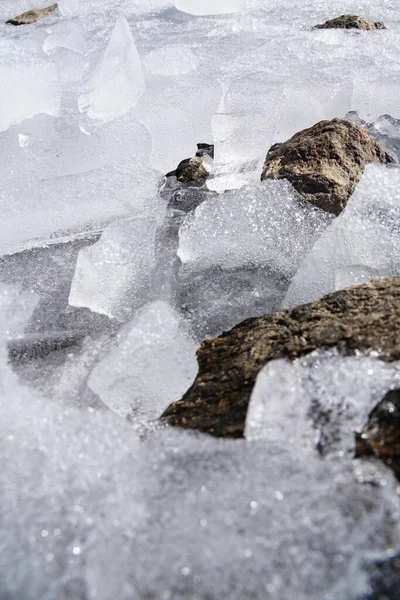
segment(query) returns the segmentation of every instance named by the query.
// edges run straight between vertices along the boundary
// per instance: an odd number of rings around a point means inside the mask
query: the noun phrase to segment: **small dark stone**
[[[36,9],[30,10],[19,15],[5,22],[12,25],[17,26],[34,23],[44,18],[53,12],[58,8],[58,3],[52,5],[45,8],[40,9]]]
[[[385,396],[370,413],[368,421],[362,432],[356,434],[356,457],[369,456],[377,456],[387,464],[394,472],[400,481],[400,389],[396,389],[388,392]]]
[[[369,30],[379,30],[386,29],[385,25],[381,22],[376,22],[369,20],[357,15],[345,14],[340,16],[333,19],[329,20],[325,23],[314,26],[314,29],[346,29]]]

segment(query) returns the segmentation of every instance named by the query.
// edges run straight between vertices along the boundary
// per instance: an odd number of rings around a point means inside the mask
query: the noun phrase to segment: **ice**
[[[155,239],[157,224],[157,214],[151,214],[146,216],[120,220],[108,226],[97,243],[80,251],[68,301],[71,306],[84,307],[109,317],[123,320],[130,315],[132,310],[144,303],[149,291],[152,270],[155,266]]]
[[[61,47],[78,53],[84,53],[85,49],[85,33],[83,28],[80,24],[76,23],[72,26],[66,26],[63,24],[56,25],[48,29],[48,35],[43,44],[43,50],[46,54],[51,55],[57,52]]]
[[[243,319],[277,309],[292,276],[325,228],[333,220],[330,215],[300,201],[288,181],[270,181],[246,186],[238,190],[210,197],[197,207],[194,213],[187,216],[179,231],[178,257],[182,263],[178,274],[175,292],[178,304],[188,317],[200,338],[205,335],[216,335]]]
[[[141,210],[146,201],[156,195],[157,181],[155,174],[148,166],[150,142],[147,131],[130,116],[127,115],[104,126],[92,136],[87,136],[67,123],[37,117],[24,124],[22,138],[29,143],[21,148],[18,130],[4,133],[4,160],[0,170],[1,189],[0,216],[1,220],[0,253],[8,253],[56,240],[89,230],[98,230],[117,217],[125,216]],[[16,171],[19,177],[12,177]]]
[[[336,452],[354,453],[354,432],[362,427],[371,411],[389,389],[397,388],[400,383],[400,369],[398,365],[389,365],[373,356],[342,356],[335,350],[317,350],[305,357],[291,362],[284,359],[275,360],[265,366],[259,374],[253,390],[246,419],[245,436],[248,440],[266,439],[272,441],[278,441],[282,439],[286,431],[290,432],[286,442],[294,448],[309,450],[315,443],[321,453]]]
[[[164,302],[156,301],[145,306],[118,335],[109,354],[94,368],[89,379],[89,386],[101,399],[109,407],[118,414],[127,417],[157,418],[167,407],[172,402],[180,397],[193,381],[197,371],[197,363],[195,357],[196,344],[191,337],[186,325],[177,312]]]
[[[57,71],[53,65],[39,62],[30,64],[0,64],[0,77],[2,81],[7,81],[7,85],[3,87],[0,97],[0,132],[6,131],[10,127],[34,116],[43,113],[54,116],[59,115],[61,100],[61,89]]]
[[[0,595],[3,600],[143,600],[147,599],[362,600],[397,595],[395,555],[400,551],[399,485],[389,468],[375,458],[354,459],[354,437],[374,405],[390,387],[399,386],[398,364],[387,365],[368,355],[347,357],[321,350],[294,362],[273,362],[260,373],[251,401],[245,440],[218,440],[195,431],[170,428],[158,418],[169,403],[183,398],[197,371],[195,352],[201,342],[252,316],[279,309],[294,273],[316,259],[301,285],[306,296],[398,271],[398,172],[395,166],[367,170],[346,211],[336,221],[304,203],[286,182],[259,182],[260,167],[270,146],[321,119],[352,113],[398,163],[400,156],[398,112],[399,23],[397,2],[381,0],[294,1],[203,2],[177,3],[171,0],[61,0],[54,18],[22,27],[5,26],[5,20],[34,7],[31,0],[0,1],[0,70],[4,91],[0,99],[0,451]],[[197,143],[215,143],[214,173],[207,186],[182,186],[161,177],[193,154]],[[310,26],[346,12],[356,12],[387,24],[384,32],[313,31]],[[79,294],[85,303],[108,314],[68,305],[72,279],[85,270]],[[375,562],[386,564],[381,585],[375,581]],[[327,274],[323,273],[322,256],[328,261]]]
[[[245,7],[245,0],[204,0],[200,3],[192,0],[175,0],[175,5],[177,9],[187,13],[199,16],[214,15],[239,12]]]
[[[94,70],[89,72],[83,82],[78,100],[79,109],[83,116],[81,125],[81,129],[86,132],[91,133],[96,126],[106,123],[126,113],[135,106],[145,90],[145,85],[140,58],[128,22],[124,16],[120,16],[117,21],[106,50]]]
[[[140,122],[144,124],[150,133],[152,142],[152,149],[150,159],[150,165],[162,173],[167,173],[176,167],[182,159],[193,155],[193,150],[198,142],[212,142],[212,136],[211,121],[221,99],[222,91],[220,84],[206,76],[194,72],[184,76],[169,77],[167,81],[163,78],[157,77],[149,83],[138,108],[137,116]]]
[[[193,216],[189,215],[180,230],[178,255],[182,262],[195,270],[218,266],[228,269],[248,265],[268,265],[270,269],[283,274],[288,277],[293,274],[315,241],[332,219],[330,215],[299,201],[292,187],[288,182],[271,180],[249,186],[223,195],[216,199],[212,197],[201,204],[196,210]]]
[[[255,73],[248,76],[236,79],[232,82],[221,101],[220,112],[212,117],[212,122],[214,149],[214,161],[211,178],[207,180],[207,187],[213,191],[222,192],[228,189],[236,189],[248,183],[259,180],[262,166],[267,150],[271,145],[275,133],[278,114],[279,100],[282,94],[282,85],[274,82],[271,78],[263,73]],[[258,94],[254,95],[249,94],[248,90],[254,87],[258,88]]]
[[[144,68],[149,72],[154,75],[171,76],[184,75],[198,68],[199,60],[189,45],[170,45],[152,51],[145,56],[143,62]]]
[[[390,168],[381,166],[369,165],[345,210],[329,227],[320,238],[295,275],[282,305],[286,307],[313,300],[329,292],[366,282],[376,277],[398,276],[400,272],[400,240],[399,236],[400,206],[399,188],[400,182],[400,171],[395,167]]]

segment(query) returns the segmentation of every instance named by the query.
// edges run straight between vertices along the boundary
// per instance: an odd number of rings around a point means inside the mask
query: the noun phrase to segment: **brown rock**
[[[376,456],[382,459],[395,473],[400,481],[400,389],[389,391],[385,396],[371,412],[367,423],[362,432],[356,434],[356,457],[369,456]]]
[[[30,10],[19,15],[14,18],[7,21],[6,23],[16,26],[27,24],[31,24],[36,22],[42,19],[47,16],[53,12],[58,8],[58,3],[52,5],[45,8],[40,9],[36,9]]]
[[[248,405],[253,386],[258,373],[268,361],[280,358],[296,359],[307,354],[320,347],[336,347],[343,353],[350,354],[357,350],[361,351],[376,350],[384,361],[400,360],[400,278],[387,278],[327,295],[318,301],[261,317],[248,319],[216,339],[206,340],[198,351],[199,373],[194,383],[181,400],[171,405],[163,415],[170,425],[195,429],[220,437],[242,437]]]
[[[321,24],[314,26],[314,29],[348,29],[369,30],[386,29],[385,25],[381,22],[374,22],[370,20],[364,18],[357,15],[345,14],[340,16]]]
[[[306,200],[328,212],[338,215],[344,208],[360,179],[365,167],[369,163],[388,163],[390,159],[380,144],[371,138],[365,130],[353,123],[335,117],[330,121],[322,121],[310,128],[297,133],[286,142],[274,145],[267,154],[262,173],[261,179],[287,179]]]
[[[202,183],[205,181],[209,174],[213,159],[213,155],[214,149],[213,145],[199,143],[197,146],[197,151],[195,156],[181,161],[176,169],[166,174],[166,177],[175,176],[180,183],[189,183],[193,182],[198,183]]]

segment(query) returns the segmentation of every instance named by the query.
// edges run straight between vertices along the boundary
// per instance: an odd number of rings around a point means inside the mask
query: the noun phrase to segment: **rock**
[[[372,411],[369,416],[368,422],[361,432],[356,434],[356,457],[369,456],[373,455],[382,459],[394,472],[400,481],[400,389],[396,389],[388,392],[385,396]]]
[[[379,351],[382,361],[400,360],[400,278],[386,278],[330,294],[317,301],[290,309],[246,320],[216,339],[211,339],[204,341],[197,353],[199,369],[195,382],[182,399],[171,405],[163,415],[170,425],[195,429],[220,437],[242,437],[250,395],[258,373],[267,362],[280,358],[296,359],[322,347],[335,347],[345,354],[371,350]]]
[[[299,132],[282,144],[275,145],[269,150],[264,164],[261,179],[287,179],[303,198],[326,211],[338,215],[344,208],[360,179],[365,167],[369,163],[387,163],[391,160],[380,144],[371,138],[365,130],[354,123],[334,117],[331,121],[320,121],[312,127]]]
[[[386,29],[385,25],[381,22],[375,22],[356,15],[349,14],[345,14],[340,16],[326,22],[322,24],[319,24],[313,27],[315,29],[347,29],[370,30],[377,30]]]
[[[175,171],[172,171],[166,174],[166,177],[175,176],[180,183],[204,183],[209,174],[214,154],[214,149],[213,145],[199,143],[197,146],[198,149],[195,156],[181,161]]]
[[[19,15],[14,18],[7,21],[6,23],[16,26],[34,23],[42,19],[47,16],[53,12],[58,8],[58,3],[52,5],[45,8],[40,9],[36,9],[30,10]]]

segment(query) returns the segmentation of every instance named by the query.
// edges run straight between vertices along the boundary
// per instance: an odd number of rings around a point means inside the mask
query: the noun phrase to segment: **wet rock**
[[[356,457],[369,456],[377,456],[387,464],[394,472],[400,481],[400,389],[389,391],[385,396],[371,412],[367,423],[362,432],[356,434]]]
[[[385,25],[381,22],[375,22],[357,15],[345,14],[330,20],[326,21],[325,23],[314,26],[314,29],[347,29],[370,30],[377,30],[386,29]]]
[[[30,10],[19,15],[14,18],[7,21],[6,23],[16,26],[34,23],[42,19],[47,16],[53,12],[58,8],[58,3],[52,5],[45,8],[40,9],[36,9]]]
[[[339,118],[319,122],[312,127],[299,132],[282,144],[273,146],[268,153],[263,168],[261,179],[287,179],[304,199],[328,212],[338,215],[345,207],[348,200],[358,183],[365,168],[368,163],[385,163],[392,162],[381,145],[369,136],[367,132],[356,124]]]
[[[176,169],[166,174],[166,177],[175,176],[180,183],[204,183],[209,174],[211,167],[214,154],[214,146],[200,142],[197,146],[197,151],[195,156],[181,161]]]
[[[287,358],[293,360],[309,353],[318,348],[335,347],[342,353],[349,354],[359,351],[376,350],[384,361],[400,360],[400,278],[386,278],[330,294],[315,302],[256,318],[248,319],[217,338],[204,341],[197,353],[199,369],[195,382],[182,399],[171,405],[163,415],[170,425],[195,429],[220,437],[242,437],[248,405],[253,386],[258,373],[267,362],[279,358]]]

